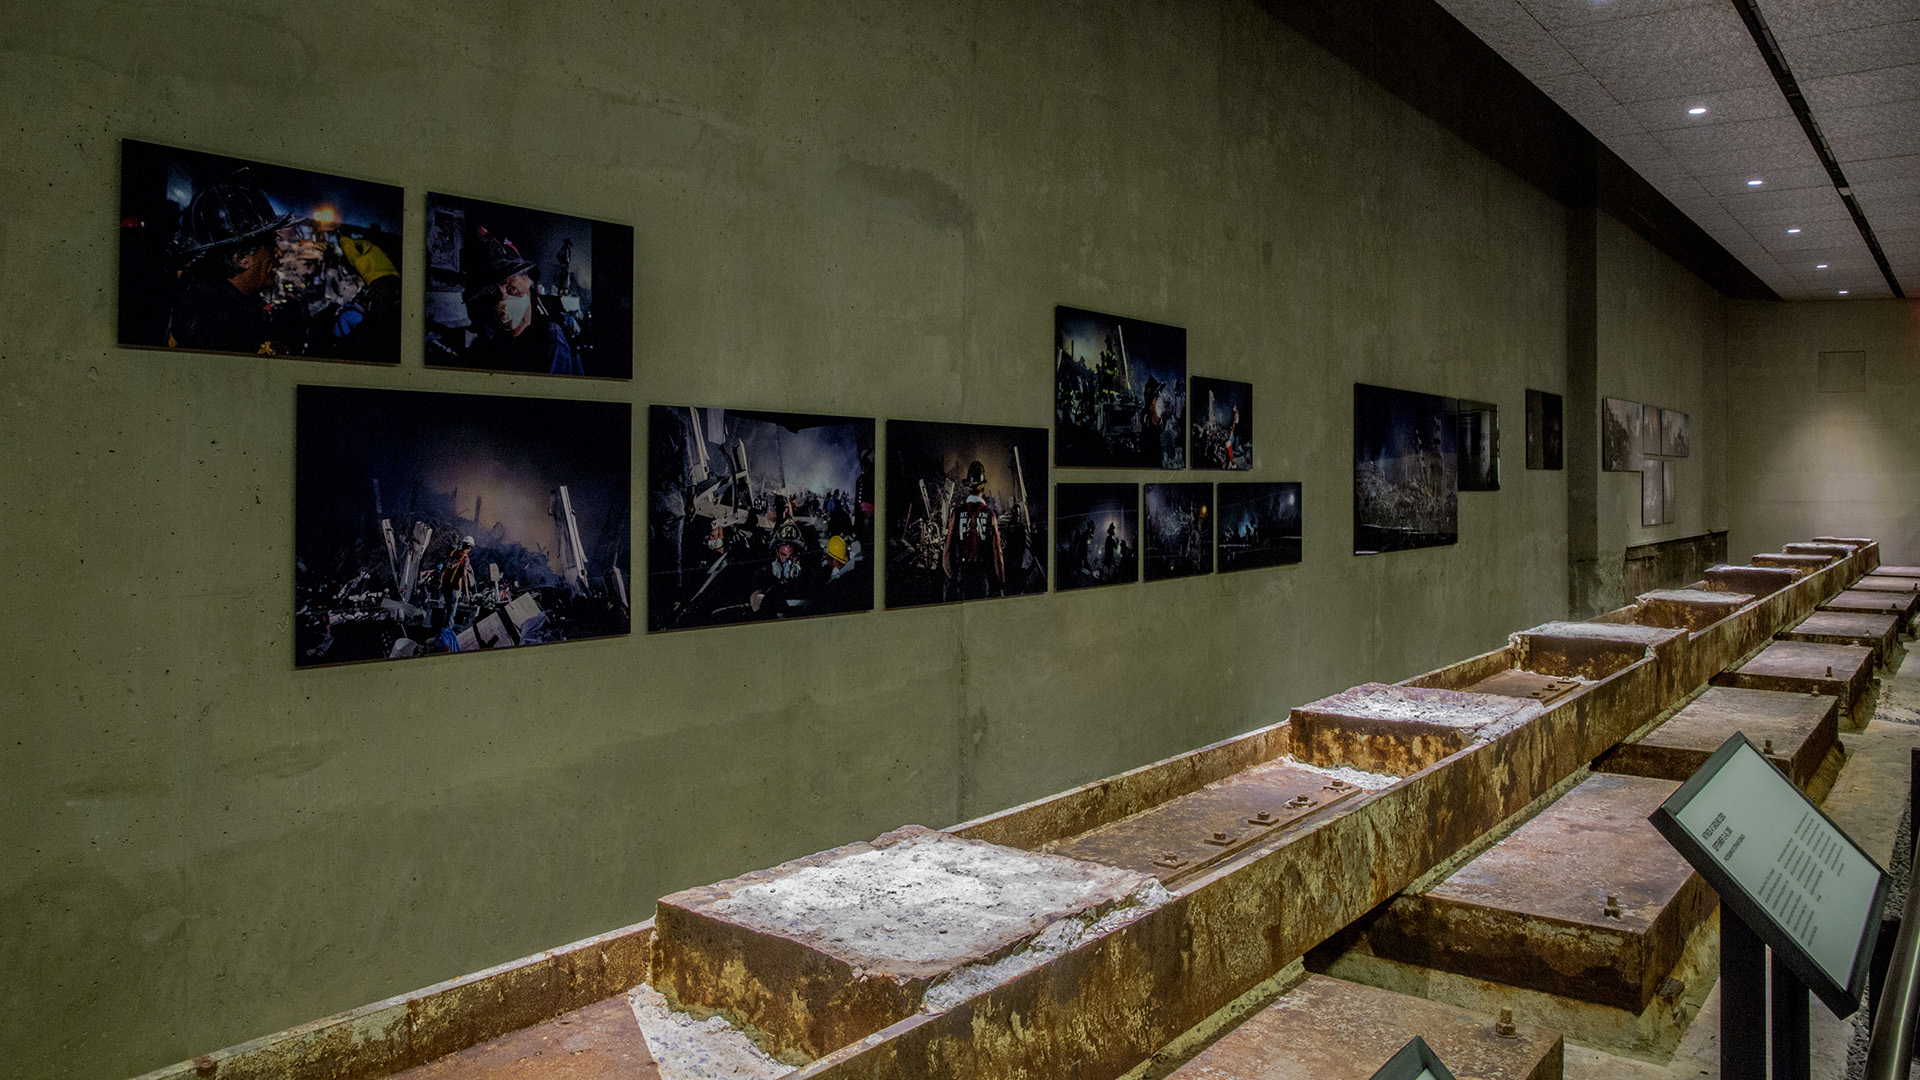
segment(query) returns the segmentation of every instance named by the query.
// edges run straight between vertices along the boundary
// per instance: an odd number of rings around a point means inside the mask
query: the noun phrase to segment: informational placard
[[[1886,872],[1821,811],[1744,736],[1736,733],[1650,817],[1651,822],[1717,891],[1723,903],[1722,917],[1737,916],[1838,1016],[1848,1016],[1859,1007],[1887,888]]]
[[[1455,1080],[1454,1075],[1421,1037],[1415,1036],[1373,1076],[1371,1080]]]

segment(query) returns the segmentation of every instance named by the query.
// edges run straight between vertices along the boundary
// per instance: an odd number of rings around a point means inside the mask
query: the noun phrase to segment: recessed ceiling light
[[[1748,187],[1754,187],[1761,186],[1764,180],[1757,178],[1754,179],[1751,179],[1746,182]]]
[[[1703,115],[1708,112],[1708,108],[1704,106],[1695,106],[1688,110],[1688,115],[1697,116]]]
[[[1842,289],[1838,291],[1838,295],[1848,295],[1849,291],[1850,290]]]
[[[1823,264],[1816,264],[1816,269],[1828,269],[1829,264],[1821,263]]]
[[[1802,230],[1796,227],[1797,228],[1789,228],[1785,231],[1789,234],[1799,234]]]

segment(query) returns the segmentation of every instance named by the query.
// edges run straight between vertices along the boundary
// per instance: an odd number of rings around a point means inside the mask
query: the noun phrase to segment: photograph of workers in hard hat
[[[1150,581],[1208,574],[1214,569],[1214,539],[1213,485],[1208,483],[1145,484],[1145,580]]]
[[[891,420],[887,421],[887,544],[886,605],[890,608],[1046,592],[1048,579],[1047,432],[1036,428]]]
[[[632,407],[623,403],[302,385],[296,392],[294,580],[294,660],[297,667],[531,646],[629,633],[630,499]]]
[[[1193,468],[1244,471],[1252,470],[1252,388],[1249,383],[1195,376],[1191,380],[1191,447]]]
[[[1441,396],[1356,383],[1354,422],[1354,555],[1454,544],[1458,538],[1458,463],[1456,401]]]
[[[1300,482],[1224,482],[1217,485],[1217,563],[1220,573],[1298,563],[1302,560],[1302,486]]]
[[[120,345],[202,352],[398,364],[401,310],[401,238],[403,202],[401,187],[123,139],[119,333]]]
[[[1055,395],[1055,462],[1062,467],[1119,467],[1177,469],[1186,468],[1187,406],[1186,331],[1182,328],[1061,306],[1056,308]]]
[[[1088,483],[1059,483],[1054,491],[1055,580],[1060,591],[1139,581],[1138,559],[1140,486],[1136,484]]]
[[[658,405],[649,409],[648,628],[650,632],[871,610],[874,606],[874,483],[875,421],[867,418]]]
[[[632,226],[436,193],[427,194],[425,360],[428,367],[625,379],[632,377]]]

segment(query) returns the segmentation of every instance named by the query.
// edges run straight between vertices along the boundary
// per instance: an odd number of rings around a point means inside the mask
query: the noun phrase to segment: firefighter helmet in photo
[[[268,239],[293,220],[292,213],[276,214],[270,201],[254,182],[248,169],[242,168],[222,182],[208,186],[196,193],[184,214],[178,243],[180,256],[189,259],[220,250],[252,246]]]

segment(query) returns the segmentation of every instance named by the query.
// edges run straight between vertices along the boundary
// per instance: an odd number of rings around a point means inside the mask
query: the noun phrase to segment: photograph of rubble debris
[[[436,193],[427,194],[425,360],[429,367],[620,379],[632,377],[632,226]]]
[[[887,421],[887,513],[885,601],[889,608],[1044,593],[1048,583],[1047,431],[1038,428],[893,420]]]
[[[1247,383],[1196,376],[1191,379],[1192,424],[1191,429],[1191,449],[1193,469],[1252,470],[1252,386]]]
[[[1152,581],[1208,574],[1214,569],[1214,518],[1212,505],[1213,485],[1208,483],[1145,484],[1145,580]]]
[[[1659,452],[1666,457],[1683,458],[1690,456],[1690,417],[1688,413],[1667,409],[1660,409],[1661,440]]]
[[[1137,582],[1139,578],[1138,562],[1140,489],[1138,484],[1088,483],[1060,483],[1054,490],[1056,551],[1055,566],[1057,589],[1064,590]]]
[[[204,352],[397,364],[399,360],[403,197],[400,187],[125,139],[122,148],[118,341],[123,346]]]
[[[1641,470],[1643,457],[1650,450],[1639,442],[1646,407],[1636,402],[1608,398],[1603,400],[1602,421],[1602,470],[1630,472]]]
[[[1056,308],[1055,462],[1062,467],[1121,467],[1175,469],[1186,468],[1187,390],[1186,331],[1182,328],[1061,306]]]
[[[1356,383],[1354,438],[1354,554],[1359,555],[1454,544],[1458,536],[1458,465],[1456,404],[1451,398]]]
[[[1218,512],[1218,570],[1226,572],[1298,563],[1302,560],[1302,484],[1298,482],[1223,482],[1217,486],[1216,501]]]
[[[1497,406],[1490,403],[1461,400],[1454,400],[1455,441],[1458,453],[1458,483],[1460,491],[1492,492],[1500,490],[1499,420]]]
[[[294,646],[296,667],[528,646],[624,634],[629,631],[631,405],[617,403],[302,385],[296,395]]]
[[[1642,476],[1642,524],[1647,527],[1671,522],[1670,505],[1673,493],[1673,462],[1657,459],[1648,459],[1643,463]]]
[[[875,598],[873,477],[875,421],[865,418],[656,405],[649,409],[648,628],[651,632],[872,610]]]
[[[1526,393],[1526,468],[1530,470],[1564,470],[1564,431],[1563,400],[1561,395],[1528,389]]]

